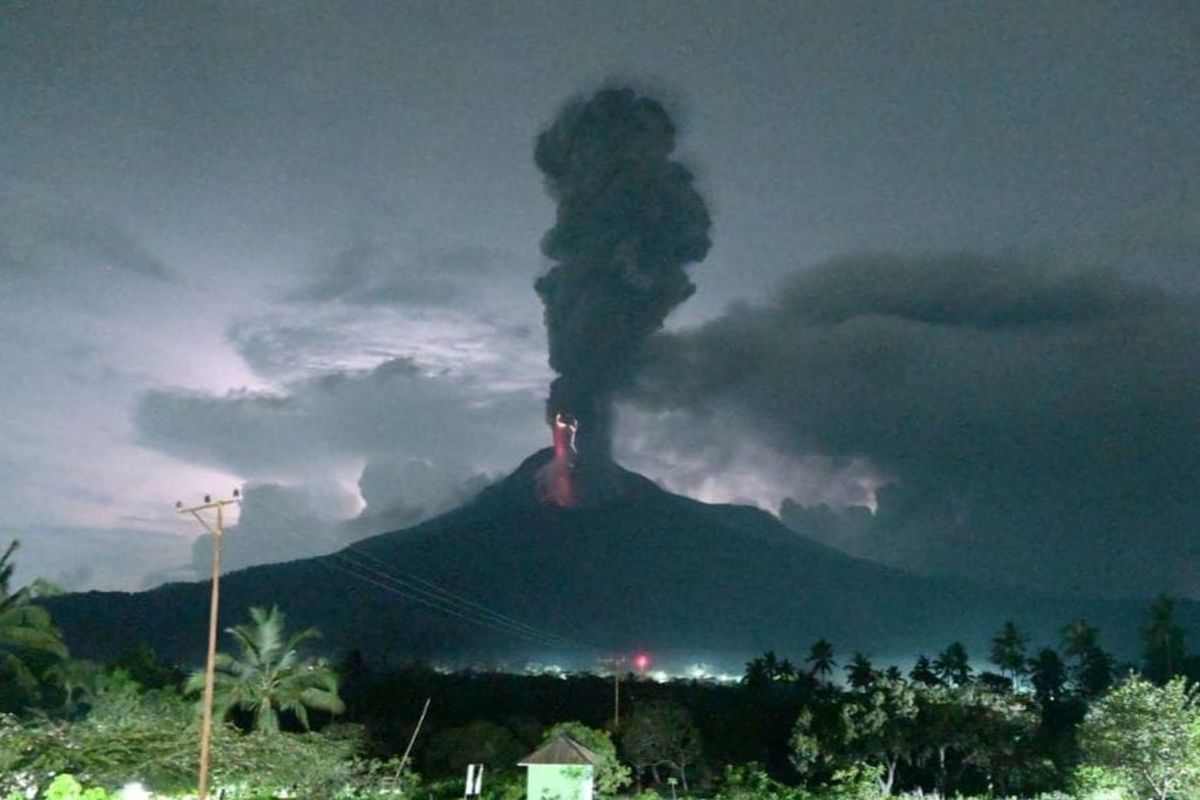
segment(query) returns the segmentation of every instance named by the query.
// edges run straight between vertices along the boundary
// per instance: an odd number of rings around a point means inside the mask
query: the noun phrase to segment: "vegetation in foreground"
[[[211,782],[229,798],[305,797],[309,798],[460,797],[465,765],[485,764],[485,800],[518,800],[526,793],[517,760],[563,731],[601,755],[597,793],[654,796],[702,795],[724,800],[864,800],[894,795],[1180,800],[1200,796],[1200,660],[1187,654],[1170,598],[1157,600],[1143,629],[1144,660],[1137,670],[1118,666],[1100,644],[1098,630],[1080,619],[1063,630],[1060,645],[1029,651],[1027,638],[1009,622],[996,633],[988,659],[995,670],[976,672],[963,645],[954,643],[932,658],[921,656],[906,675],[894,667],[878,668],[861,652],[841,663],[831,642],[814,642],[801,666],[768,652],[748,663],[740,686],[681,680],[660,684],[630,676],[623,689],[621,726],[611,729],[612,683],[597,676],[523,676],[495,673],[440,673],[420,664],[374,665],[361,653],[346,654],[336,666],[302,655],[318,638],[313,629],[289,635],[280,609],[251,609],[249,621],[226,630],[237,651],[220,654]],[[200,678],[163,663],[144,647],[104,666],[72,659],[49,615],[36,603],[44,585],[10,592],[12,546],[0,556],[0,797],[103,800],[133,782],[161,797],[195,792]],[[402,758],[424,698],[433,698],[433,709],[408,762]]]

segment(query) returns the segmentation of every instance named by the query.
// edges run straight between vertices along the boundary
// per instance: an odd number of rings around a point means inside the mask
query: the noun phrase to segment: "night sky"
[[[567,102],[606,86],[630,86],[660,100],[679,126],[678,151],[713,217],[711,252],[687,271],[698,292],[671,315],[616,409],[614,452],[620,462],[694,498],[759,504],[802,533],[852,554],[913,570],[1098,595],[1200,594],[1200,10],[1185,0],[1151,3],[788,3],[740,2],[354,3],[292,2],[0,3],[0,352],[0,533],[22,539],[18,577],[46,576],[69,588],[139,588],[166,579],[192,578],[196,525],[174,514],[174,502],[246,486],[242,519],[228,539],[231,568],[329,551],[358,537],[403,526],[455,505],[550,441],[542,410],[551,377],[535,279],[552,265],[538,247],[556,212],[533,158],[534,140]]]

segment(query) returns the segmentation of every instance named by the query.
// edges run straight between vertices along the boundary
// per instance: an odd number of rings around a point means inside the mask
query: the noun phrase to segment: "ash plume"
[[[693,176],[684,166],[669,159],[675,145],[675,127],[661,104],[627,89],[608,89],[566,107],[552,125],[537,137],[534,160],[545,176],[548,193],[558,202],[556,223],[541,240],[542,253],[558,263],[536,281],[535,287],[544,304],[549,343],[549,364],[559,375],[552,383],[547,404],[548,421],[560,413],[573,415],[580,420],[578,444],[581,455],[609,457],[612,396],[630,379],[636,359],[647,337],[660,329],[667,314],[696,290],[683,268],[704,258],[710,247],[710,219],[705,203],[693,186]]]

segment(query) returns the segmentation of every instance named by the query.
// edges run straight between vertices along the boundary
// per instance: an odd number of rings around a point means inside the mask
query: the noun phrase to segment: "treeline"
[[[1100,629],[1081,619],[1063,627],[1058,645],[1030,649],[1028,637],[1010,621],[997,630],[985,658],[975,662],[961,643],[951,643],[940,653],[918,656],[908,670],[873,663],[867,653],[840,655],[828,640],[817,641],[797,661],[768,652],[749,661],[737,686],[689,679],[658,683],[630,673],[621,683],[621,722],[615,733],[618,750],[642,785],[664,786],[669,775],[710,789],[720,783],[727,765],[757,764],[770,779],[788,785],[824,786],[853,765],[877,767],[880,789],[969,793],[1010,792],[1028,795],[1068,788],[1081,761],[1077,730],[1091,707],[1134,671],[1160,687],[1177,676],[1200,679],[1200,659],[1186,652],[1184,630],[1175,622],[1174,601],[1161,596],[1151,607],[1141,632],[1145,650],[1139,663],[1121,663],[1102,646]],[[372,667],[360,653],[350,653],[339,666],[348,716],[366,726],[372,740],[387,753],[407,741],[416,710],[426,696],[435,702],[417,759],[426,776],[456,775],[466,763],[484,762],[500,770],[534,745],[543,726],[560,720],[578,720],[594,728],[613,730],[613,681],[593,675],[531,676],[483,672],[441,673],[419,663],[390,668]],[[665,741],[657,753],[645,740]]]
[[[680,679],[661,683],[630,673],[620,681],[620,720],[615,720],[614,679],[596,675],[523,675],[484,671],[444,672],[418,662],[383,667],[356,650],[331,662],[300,653],[319,648],[316,631],[288,632],[280,610],[251,609],[249,621],[226,629],[217,679],[214,783],[247,786],[248,798],[299,786],[352,799],[411,793],[422,775],[422,792],[431,797],[457,796],[466,764],[485,763],[489,800],[521,796],[520,759],[563,729],[605,756],[600,791],[709,794],[722,798],[878,797],[903,791],[1026,796],[1067,791],[1086,797],[1088,787],[1166,798],[1200,787],[1200,712],[1192,686],[1200,676],[1200,658],[1189,653],[1170,597],[1153,603],[1141,631],[1143,652],[1137,664],[1121,664],[1103,647],[1098,628],[1081,619],[1063,627],[1056,646],[1031,648],[1028,637],[1011,622],[997,630],[988,653],[975,660],[959,642],[901,667],[874,663],[867,653],[840,654],[831,642],[820,639],[794,660],[769,651],[749,661],[739,684]],[[185,792],[194,780],[199,678],[139,647],[107,665],[74,660],[48,614],[38,605],[42,585],[10,592],[11,547],[0,559],[0,795],[69,771],[104,788],[139,779]],[[432,705],[409,762],[400,762],[427,697]],[[1173,760],[1130,764],[1129,759],[1164,753]]]

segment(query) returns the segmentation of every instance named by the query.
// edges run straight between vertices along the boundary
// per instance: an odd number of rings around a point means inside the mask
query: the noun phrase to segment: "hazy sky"
[[[700,291],[670,318],[655,374],[618,416],[618,458],[675,489],[704,499],[759,502],[804,532],[847,551],[917,570],[1063,585],[1078,591],[1200,593],[1200,435],[1197,345],[1200,236],[1200,11],[1193,2],[1151,3],[556,2],[536,3],[0,2],[0,359],[0,534],[23,539],[19,568],[72,587],[138,587],[151,575],[190,576],[196,525],[174,515],[173,502],[247,486],[245,520],[229,538],[233,565],[298,557],[447,508],[548,441],[540,407],[550,375],[534,279],[548,266],[537,245],[555,212],[532,160],[532,141],[567,100],[607,84],[629,84],[663,100],[681,128],[680,149],[713,213],[713,251],[690,272]],[[682,352],[711,366],[703,381],[679,367]]]

